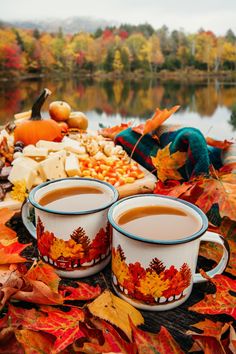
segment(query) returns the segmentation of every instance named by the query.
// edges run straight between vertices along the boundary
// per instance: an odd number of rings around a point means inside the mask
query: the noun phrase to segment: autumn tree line
[[[170,32],[165,25],[156,31],[148,24],[138,26],[124,25],[117,27],[110,27],[103,30],[99,28],[94,34],[81,32],[74,34],[64,34],[61,29],[56,33],[39,32],[38,30],[30,30],[0,26],[0,76],[4,75],[47,74],[60,72],[71,74],[79,74],[83,72],[96,73],[114,73],[119,74],[137,72],[154,74],[163,70],[173,71],[180,70],[201,70],[207,73],[225,70],[232,71],[236,69],[236,37],[232,30],[228,30],[224,36],[216,36],[213,32],[201,30],[194,34],[186,34],[183,30]]]

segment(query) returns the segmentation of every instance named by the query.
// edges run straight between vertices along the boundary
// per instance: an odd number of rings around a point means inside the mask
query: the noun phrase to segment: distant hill
[[[20,21],[5,22],[0,19],[0,26],[5,26],[3,25],[9,26],[9,25],[17,28],[32,29],[37,29],[41,31],[56,32],[60,29],[65,33],[74,33],[82,31],[93,33],[99,28],[104,28],[108,26],[117,26],[119,22],[112,21],[114,22],[101,19],[97,19],[86,17],[72,17],[62,20],[63,19],[50,18],[42,20],[34,20],[30,21],[26,20]]]

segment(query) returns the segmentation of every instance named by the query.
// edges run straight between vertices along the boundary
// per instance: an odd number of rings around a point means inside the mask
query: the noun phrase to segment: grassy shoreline
[[[21,74],[13,72],[11,73],[6,73],[0,72],[0,81],[3,82],[29,80],[39,80],[44,79],[61,80],[71,78],[84,80],[88,79],[95,80],[130,80],[151,79],[166,80],[189,81],[198,81],[214,79],[218,79],[222,78],[230,80],[236,80],[236,71],[228,71],[210,72],[199,70],[193,70],[188,69],[184,70],[177,70],[173,71],[165,70],[155,73],[147,72],[140,70],[133,72],[127,72],[123,73],[111,72],[98,71],[94,72],[82,71],[78,73],[67,73],[62,71],[58,71],[47,73],[35,73]]]

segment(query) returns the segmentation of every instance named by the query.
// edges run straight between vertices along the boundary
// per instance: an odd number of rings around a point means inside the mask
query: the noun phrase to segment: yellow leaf
[[[104,292],[91,303],[88,306],[89,310],[93,315],[105,320],[109,321],[110,323],[115,325],[125,332],[127,336],[131,339],[131,329],[129,319],[129,317],[136,326],[144,323],[144,319],[140,312],[127,302],[112,294],[109,290],[105,290]]]
[[[156,167],[157,171],[157,175],[159,179],[163,182],[168,179],[181,180],[182,178],[181,174],[177,170],[184,165],[186,161],[187,156],[187,152],[180,152],[178,151],[172,154],[170,154],[170,149],[169,151],[170,144],[168,144],[165,148],[161,149],[158,150],[156,157],[152,157],[152,162],[155,167]]]

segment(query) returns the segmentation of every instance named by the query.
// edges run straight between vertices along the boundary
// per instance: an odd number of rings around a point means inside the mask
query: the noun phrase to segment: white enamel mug
[[[109,209],[108,218],[113,228],[112,243],[112,284],[116,292],[119,296],[139,309],[160,311],[174,308],[185,302],[190,295],[194,283],[206,281],[200,274],[196,272],[197,260],[201,241],[209,241],[217,243],[223,246],[223,254],[221,259],[215,268],[207,273],[211,277],[217,274],[221,274],[227,265],[229,257],[228,248],[225,244],[225,240],[217,234],[207,231],[208,225],[208,221],[206,215],[196,206],[188,202],[175,198],[153,194],[146,195],[137,195],[125,198],[114,203]],[[158,239],[158,229],[157,231],[156,240],[132,234],[123,229],[117,222],[119,218],[125,211],[133,209],[137,207],[150,206],[167,206],[184,211],[193,216],[198,220],[199,230],[193,234],[186,237],[172,240],[163,240],[163,236]],[[175,231],[175,226],[173,223],[173,234]]]
[[[58,274],[63,277],[74,278],[79,278],[92,275],[100,271],[109,263],[111,256],[111,240],[110,229],[107,217],[108,209],[118,198],[118,192],[111,184],[98,180],[86,178],[66,178],[50,181],[42,184],[36,187],[30,192],[27,203],[22,210],[22,218],[26,227],[33,235],[37,234],[37,242],[39,255],[43,261],[53,266]],[[97,187],[109,194],[109,201],[100,207],[89,210],[77,210],[70,212],[66,210],[60,211],[50,209],[46,206],[43,206],[38,203],[41,198],[49,192],[56,189],[72,187]],[[35,208],[35,215],[36,229],[31,222],[26,218],[30,208],[30,204]]]

